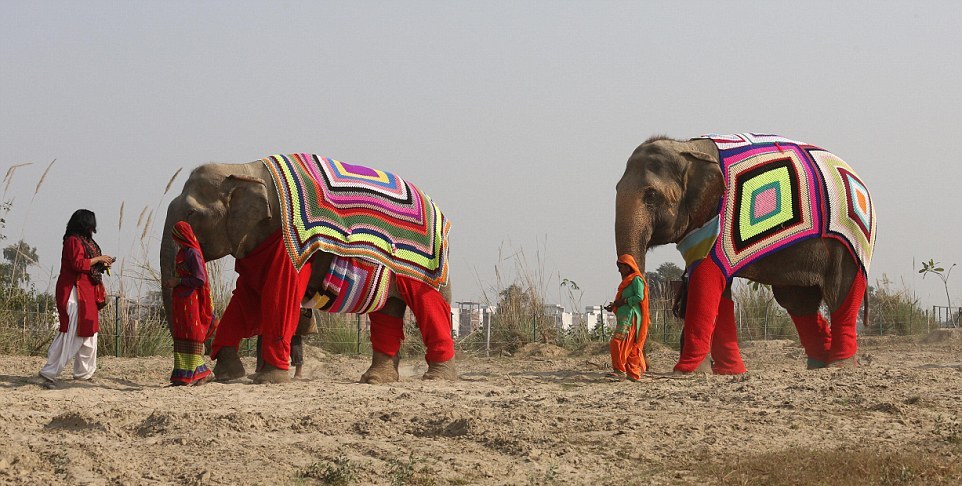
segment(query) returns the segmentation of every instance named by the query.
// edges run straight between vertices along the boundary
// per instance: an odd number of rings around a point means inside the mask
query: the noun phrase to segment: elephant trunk
[[[645,273],[645,259],[648,243],[652,234],[652,221],[648,210],[639,197],[633,194],[627,195],[619,192],[616,201],[615,224],[616,247],[618,255],[629,254],[633,256],[640,270]]]
[[[178,250],[178,246],[173,240],[171,233],[174,224],[178,221],[184,219],[184,215],[175,210],[173,201],[168,209],[168,211],[161,240],[160,259],[160,278],[162,298],[166,319],[169,327],[173,325],[171,295],[172,289],[166,287],[165,283],[171,278],[176,277],[175,270],[175,258]]]

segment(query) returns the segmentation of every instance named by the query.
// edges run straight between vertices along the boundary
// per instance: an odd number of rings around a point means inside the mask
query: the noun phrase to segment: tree
[[[674,263],[670,262],[665,262],[658,267],[655,272],[647,272],[645,277],[649,285],[649,294],[651,298],[656,300],[669,297],[670,281],[681,281],[684,270]]]
[[[918,273],[923,274],[923,280],[927,274],[934,274],[942,280],[944,286],[947,299],[947,305],[950,309],[952,307],[951,300],[948,288],[947,282],[950,276],[952,270],[957,264],[953,264],[947,271],[941,266],[941,262],[935,262],[932,258],[927,262],[922,261],[922,269],[920,269]]]
[[[493,318],[492,333],[492,341],[512,352],[525,344],[535,340],[534,334],[541,335],[541,340],[548,342],[558,331],[552,327],[543,324],[546,320],[544,313],[544,301],[533,288],[513,284],[499,292],[499,301]]]
[[[37,249],[32,247],[21,239],[18,243],[5,247],[2,252],[5,263],[0,263],[0,282],[6,287],[20,287],[30,282],[30,277],[27,270],[30,265],[34,265],[38,263]]]

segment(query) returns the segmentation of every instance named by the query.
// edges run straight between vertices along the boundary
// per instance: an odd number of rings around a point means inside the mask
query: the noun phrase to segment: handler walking
[[[623,280],[619,286],[615,301],[606,306],[606,310],[615,311],[617,319],[616,327],[609,345],[611,354],[613,371],[607,375],[616,378],[622,378],[626,376],[629,380],[638,381],[648,368],[643,353],[643,349],[647,336],[650,321],[648,291],[646,282],[633,257],[626,253],[618,258],[617,266]]]
[[[80,380],[89,380],[96,371],[97,345],[97,334],[99,330],[98,310],[106,304],[105,290],[102,281],[102,275],[116,259],[102,254],[99,245],[91,238],[96,231],[96,218],[94,212],[84,209],[79,209],[73,213],[67,224],[63,240],[61,267],[55,290],[55,297],[60,323],[59,333],[52,342],[48,352],[48,361],[39,373],[48,388],[55,388],[57,377],[70,360],[74,360],[73,377]]]

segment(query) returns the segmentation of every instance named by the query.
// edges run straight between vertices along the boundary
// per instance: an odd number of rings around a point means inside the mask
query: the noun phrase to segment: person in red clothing
[[[100,247],[91,237],[96,231],[96,218],[94,213],[85,209],[79,209],[73,213],[68,222],[64,236],[61,267],[55,290],[55,297],[60,323],[59,332],[48,350],[48,361],[39,373],[48,387],[55,387],[57,377],[70,360],[74,359],[74,379],[89,380],[96,370],[97,334],[99,330],[98,309],[105,304],[105,293],[102,281],[102,275],[114,261],[114,257],[102,255]]]
[[[189,223],[179,220],[172,230],[172,239],[180,248],[175,257],[175,269],[178,275],[165,282],[166,286],[172,288],[172,325],[171,330],[174,343],[174,365],[170,380],[172,385],[200,385],[212,379],[211,370],[207,367],[204,357],[204,341],[216,330],[217,322],[214,313],[207,273],[200,245]]]

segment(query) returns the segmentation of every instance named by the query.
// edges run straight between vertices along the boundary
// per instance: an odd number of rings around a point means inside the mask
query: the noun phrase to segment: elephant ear
[[[247,238],[254,233],[253,229],[261,222],[272,219],[272,213],[266,184],[262,180],[245,176],[231,175],[225,179],[225,203],[227,210],[226,222],[228,235],[234,244],[235,249],[246,248]]]
[[[714,210],[718,203],[724,184],[718,158],[700,150],[688,149],[683,149],[679,153],[688,163],[683,175],[684,196],[682,202],[684,209],[690,213],[704,212],[708,210]]]
[[[685,157],[696,159],[705,162],[714,163],[718,163],[719,161],[716,157],[712,157],[712,156],[702,151],[685,149],[679,152]]]

